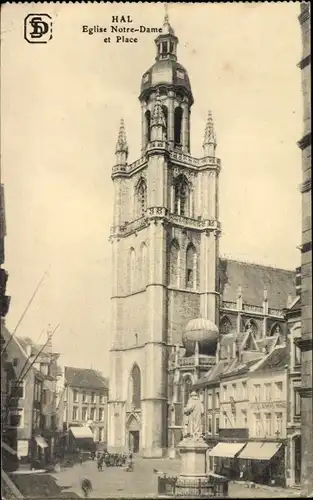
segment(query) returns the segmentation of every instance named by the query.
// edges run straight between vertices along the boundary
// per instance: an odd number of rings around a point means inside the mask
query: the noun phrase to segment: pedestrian
[[[90,493],[92,489],[92,485],[90,480],[86,477],[82,479],[81,487],[83,492],[84,498],[88,498],[89,494]]]
[[[99,472],[102,471],[103,462],[103,458],[101,455],[97,460],[97,467]]]

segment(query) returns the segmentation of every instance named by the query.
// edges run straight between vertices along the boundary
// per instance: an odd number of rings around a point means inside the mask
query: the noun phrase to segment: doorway
[[[135,430],[137,431],[129,431],[129,449],[135,453],[138,453],[139,451],[140,435],[139,431]]]

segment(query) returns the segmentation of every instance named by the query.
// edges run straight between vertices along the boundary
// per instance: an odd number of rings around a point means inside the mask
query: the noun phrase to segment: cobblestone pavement
[[[175,475],[179,473],[180,464],[178,460],[162,459],[148,459],[136,458],[134,472],[126,472],[125,469],[117,467],[104,468],[102,472],[97,471],[96,461],[89,461],[81,465],[76,465],[72,468],[62,470],[60,473],[53,474],[60,486],[67,486],[66,490],[69,495],[73,492],[79,495],[82,495],[80,484],[83,477],[87,477],[91,480],[93,488],[89,498],[128,497],[155,497],[157,494],[157,476],[153,469]],[[232,498],[259,498],[288,497],[300,496],[294,491],[289,489],[265,487],[247,488],[244,484],[231,483],[229,487],[229,496]]]

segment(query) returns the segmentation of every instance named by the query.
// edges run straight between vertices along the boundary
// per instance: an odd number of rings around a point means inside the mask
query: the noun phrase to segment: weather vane
[[[168,22],[169,18],[168,20],[168,4],[166,3],[164,3],[165,15],[164,21],[167,22]]]

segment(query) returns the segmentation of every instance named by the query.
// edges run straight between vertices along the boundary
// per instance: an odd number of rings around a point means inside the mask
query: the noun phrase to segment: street
[[[53,475],[60,487],[66,487],[67,494],[71,497],[71,493],[82,496],[80,484],[83,477],[88,477],[92,484],[93,488],[90,494],[91,498],[99,497],[103,498],[114,497],[152,497],[157,495],[157,475],[153,469],[169,474],[178,475],[180,464],[179,460],[159,459],[143,459],[139,457],[135,459],[135,466],[133,472],[126,472],[124,468],[117,467],[103,468],[103,472],[98,472],[96,461],[88,461],[81,465],[76,465]],[[285,497],[299,496],[299,493],[293,490],[257,486],[255,489],[247,488],[244,484],[231,483],[229,487],[229,496],[232,498],[258,498]]]

